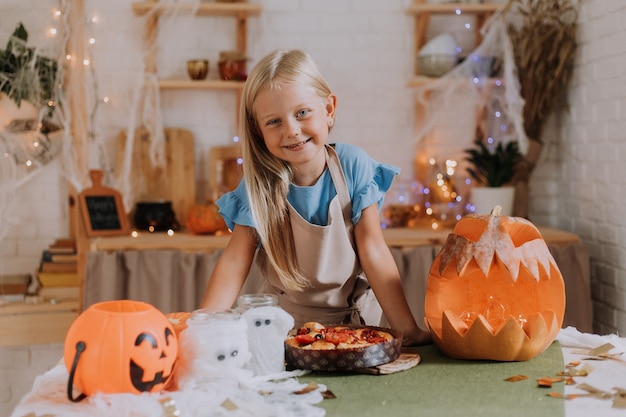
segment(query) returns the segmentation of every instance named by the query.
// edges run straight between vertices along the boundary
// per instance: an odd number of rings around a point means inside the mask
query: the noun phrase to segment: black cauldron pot
[[[180,227],[170,201],[146,201],[142,202],[137,202],[134,215],[134,221],[135,227],[139,230],[144,230],[152,232],[162,232],[170,230],[177,231]]]

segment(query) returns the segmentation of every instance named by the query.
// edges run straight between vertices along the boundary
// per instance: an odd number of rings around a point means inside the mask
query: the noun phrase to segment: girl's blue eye
[[[270,119],[267,123],[267,125],[273,125],[279,123],[279,120],[275,119],[271,120]]]
[[[306,116],[309,112],[309,110],[308,109],[304,109],[302,110],[301,110],[296,113],[297,117],[302,117]]]

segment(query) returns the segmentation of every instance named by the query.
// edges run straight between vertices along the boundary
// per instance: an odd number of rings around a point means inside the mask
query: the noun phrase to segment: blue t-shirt
[[[377,202],[380,210],[382,205],[385,192],[389,190],[393,179],[401,170],[397,167],[375,161],[360,147],[348,144],[336,143],[334,147],[340,161],[346,181],[352,205],[352,221],[355,225],[360,218],[362,210]],[[328,211],[331,200],[336,196],[336,190],[327,167],[321,176],[313,186],[298,186],[291,183],[287,199],[302,217],[312,224],[323,226],[327,225],[328,217]],[[255,227],[250,210],[244,178],[236,189],[223,195],[217,202],[220,212],[228,226],[233,231],[235,224]]]

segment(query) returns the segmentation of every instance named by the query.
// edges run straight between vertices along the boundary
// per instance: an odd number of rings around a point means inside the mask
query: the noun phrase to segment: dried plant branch
[[[534,140],[541,141],[542,133],[545,122],[552,112],[561,106],[566,106],[566,92],[572,77],[574,60],[577,49],[576,35],[579,6],[582,0],[510,0],[507,7],[521,16],[519,24],[509,23],[509,35],[514,46],[514,53],[521,89],[521,95],[526,101],[523,112],[524,126],[527,136]]]

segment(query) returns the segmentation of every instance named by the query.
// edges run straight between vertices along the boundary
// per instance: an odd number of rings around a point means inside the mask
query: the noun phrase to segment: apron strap
[[[338,196],[342,209],[344,220],[346,227],[352,227],[352,211],[351,200],[349,195],[348,188],[342,168],[337,154],[335,150],[332,146],[327,145],[325,146],[326,152],[326,162]]]

